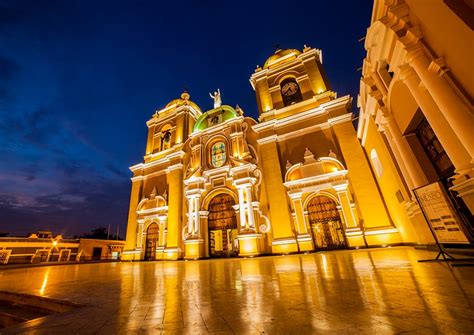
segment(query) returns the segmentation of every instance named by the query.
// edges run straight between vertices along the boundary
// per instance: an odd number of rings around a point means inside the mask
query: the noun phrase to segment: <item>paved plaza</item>
[[[406,247],[381,249],[327,252],[302,255],[278,256],[243,259],[228,259],[169,262],[111,263],[53,266],[4,270],[0,271],[0,290],[14,291],[73,302],[83,306],[71,311],[45,317],[1,330],[2,335],[11,333],[44,334],[133,334],[137,333],[168,334],[377,334],[407,333],[424,334],[472,334],[474,330],[473,300],[474,296],[474,267],[449,268],[446,264],[432,263],[418,263],[417,259],[430,258],[437,254]]]

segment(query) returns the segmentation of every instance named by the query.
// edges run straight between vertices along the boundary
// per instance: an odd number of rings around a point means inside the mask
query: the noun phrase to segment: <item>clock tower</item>
[[[335,98],[335,93],[331,91],[330,85],[327,79],[322,66],[322,54],[321,50],[305,47],[302,52],[296,49],[278,49],[265,63],[263,67],[257,67],[254,74],[250,78],[251,83],[256,93],[258,108],[260,116],[260,121],[264,121],[273,119],[294,110],[293,105],[304,102],[297,110],[308,109]]]
[[[337,214],[332,217],[328,214],[311,214],[314,208],[328,208],[330,203],[340,211],[340,229],[346,235],[337,243],[357,247],[364,245],[362,222],[367,230],[394,229],[393,223],[388,216],[371,172],[370,167],[358,142],[352,122],[351,99],[348,95],[340,97],[332,90],[322,65],[322,51],[305,46],[302,51],[295,49],[279,49],[267,59],[262,68],[258,66],[250,77],[250,81],[255,92],[259,114],[259,123],[251,128],[257,133],[263,171],[265,188],[272,191],[268,193],[269,218],[273,228],[272,253],[283,253],[314,250],[321,242],[314,238],[322,228],[312,219],[319,215],[328,215],[323,221],[339,220]],[[315,166],[324,164],[325,160],[340,164],[339,168],[326,169]],[[319,205],[311,205],[311,194],[318,196]],[[379,243],[377,237],[371,236],[375,243]]]

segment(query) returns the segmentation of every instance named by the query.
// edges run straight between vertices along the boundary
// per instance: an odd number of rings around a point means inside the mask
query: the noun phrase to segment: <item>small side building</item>
[[[81,238],[79,245],[79,254],[78,256],[80,261],[83,260],[119,260],[124,247],[125,241],[117,240],[101,240],[95,239]]]
[[[64,238],[60,235],[53,237],[53,233],[46,231],[40,231],[27,237],[0,237],[0,265],[11,264],[24,264],[82,262],[91,261],[120,260],[121,255],[125,242],[118,240],[76,239],[68,239]]]

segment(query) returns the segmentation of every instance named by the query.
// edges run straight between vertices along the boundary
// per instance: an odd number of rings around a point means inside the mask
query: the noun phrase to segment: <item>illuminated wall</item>
[[[241,109],[223,104],[203,113],[186,92],[154,114],[147,124],[149,131],[144,162],[131,167],[133,175],[125,258],[130,260],[153,259],[197,259],[217,255],[251,257],[271,253],[280,254],[340,248],[353,248],[408,243],[431,243],[420,219],[420,211],[409,204],[410,190],[400,174],[399,168],[380,133],[378,120],[365,120],[355,133],[351,108],[352,99],[348,96],[339,97],[332,90],[322,67],[322,51],[305,46],[302,51],[294,49],[279,50],[251,75],[250,81],[255,91],[259,116],[258,121],[245,116]],[[152,224],[159,225],[159,238],[147,239],[147,229]],[[233,206],[223,204],[224,211],[216,210],[216,199],[228,199]],[[362,80],[361,96],[372,89]],[[398,117],[406,124],[410,124],[409,117]],[[216,224],[216,218],[222,217],[222,225]],[[374,106],[371,96],[366,102]]]
[[[411,0],[389,2],[375,1],[372,19],[365,41],[367,55],[363,62],[362,74],[358,104],[360,112],[357,134],[372,167],[387,209],[400,232],[403,242],[424,244],[435,243],[412,190],[441,180],[457,205],[459,218],[466,217],[465,232],[472,241],[474,229],[472,225],[474,208],[474,158],[474,136],[471,128],[474,123],[472,104],[474,89],[469,60],[473,58],[473,49],[465,44],[466,40],[472,39],[472,30],[459,11],[466,4],[459,2],[455,9],[448,6],[448,1],[436,0],[427,2]]]

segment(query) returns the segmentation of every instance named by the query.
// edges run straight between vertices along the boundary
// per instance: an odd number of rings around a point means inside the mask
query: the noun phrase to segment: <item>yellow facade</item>
[[[388,119],[411,128],[419,113],[405,106],[397,107],[406,113],[387,118],[391,112],[384,98],[389,90],[376,91],[383,78],[363,77],[361,84],[361,120],[357,133],[354,128],[349,96],[338,97],[332,89],[322,67],[322,51],[305,46],[303,50],[290,49],[279,50],[251,75],[250,81],[255,92],[259,116],[258,121],[244,115],[240,108],[221,104],[220,91],[213,108],[203,113],[186,92],[155,113],[147,123],[149,132],[144,162],[131,167],[133,174],[126,249],[122,258],[131,260],[194,259],[213,257],[249,257],[272,253],[277,254],[412,243],[429,244],[433,242],[422,216],[412,197],[413,182],[423,184],[430,176],[410,172],[415,163],[401,167],[397,157],[388,146],[392,142],[384,137]],[[464,174],[469,164],[463,152],[459,156]],[[369,68],[368,57],[364,63],[364,76]],[[395,143],[407,141],[399,133]],[[376,2],[374,18],[382,5]],[[404,173],[409,170],[411,180],[407,181]],[[409,104],[415,101],[404,99],[401,104]],[[404,152],[402,157],[407,160],[411,155]],[[371,39],[371,27],[366,41]],[[379,33],[376,37],[386,42]]]
[[[473,152],[474,137],[472,130],[474,123],[472,100],[474,90],[473,71],[468,61],[474,57],[474,47],[465,41],[472,40],[472,28],[463,19],[463,13],[469,10],[462,1],[453,7],[454,2],[439,0],[427,1],[375,1],[371,22],[365,41],[367,55],[364,59],[358,104],[360,113],[357,133],[375,177],[376,182],[389,214],[400,234],[403,243],[432,244],[434,240],[414,190],[439,181],[451,199],[460,227],[467,239],[472,242],[474,205]]]

